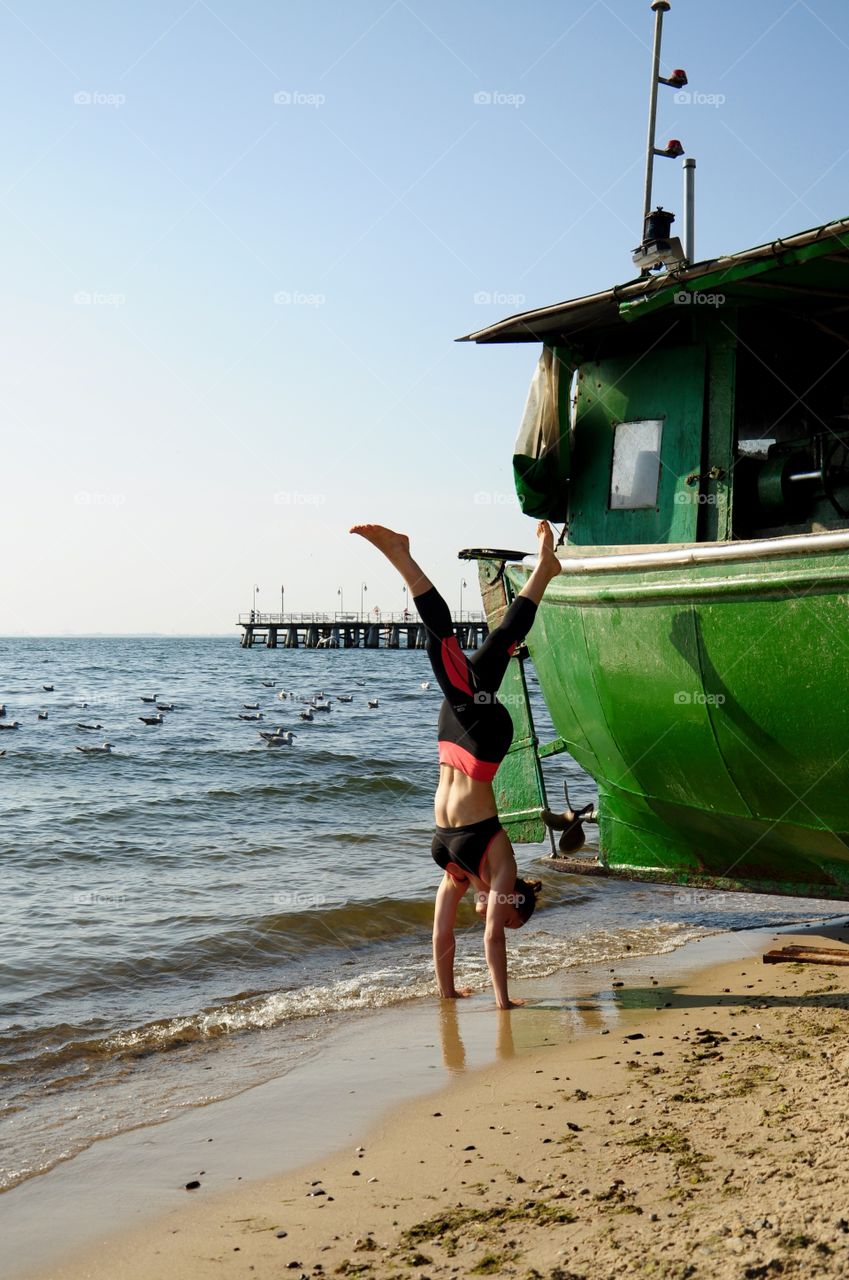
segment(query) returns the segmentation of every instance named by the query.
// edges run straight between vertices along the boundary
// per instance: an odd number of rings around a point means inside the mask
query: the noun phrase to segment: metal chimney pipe
[[[655,20],[650,91],[644,195],[643,228],[651,208],[656,125],[657,101],[659,79],[662,33],[663,14],[671,8],[669,0],[654,0],[651,6],[655,13]],[[641,239],[645,233],[641,230]]]
[[[689,157],[683,161],[684,187],[683,218],[684,252],[687,262],[691,265],[695,259],[695,176],[696,162],[695,158]]]

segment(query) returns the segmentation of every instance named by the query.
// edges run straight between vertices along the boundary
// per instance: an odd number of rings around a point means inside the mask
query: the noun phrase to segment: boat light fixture
[[[671,158],[677,158],[684,154],[684,149],[681,143],[678,139],[670,139],[667,144],[666,148],[661,149],[655,148],[655,154]]]

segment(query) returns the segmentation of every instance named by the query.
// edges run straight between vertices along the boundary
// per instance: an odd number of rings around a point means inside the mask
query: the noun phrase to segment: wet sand
[[[370,1126],[349,1115],[334,1145],[344,1149],[274,1178],[240,1185],[232,1161],[210,1178],[197,1145],[183,1146],[173,1124],[160,1127],[177,1159],[166,1168],[169,1209],[135,1227],[104,1212],[84,1248],[28,1273],[47,1279],[339,1275],[370,1277],[502,1275],[572,1280],[620,1276],[703,1277],[835,1276],[849,1274],[849,1218],[845,1188],[849,1126],[848,966],[763,965],[760,954],[774,944],[774,931],[724,936],[609,974],[599,1000],[577,990],[563,1000],[541,991],[539,1007],[507,1013],[437,1004],[446,1086],[402,1104]],[[405,1073],[404,1022],[384,1046],[372,1044],[374,1105],[393,1101],[381,1087],[381,1072]],[[266,1148],[279,1151],[285,1120],[258,1088],[236,1100],[266,1127]],[[849,931],[836,927],[780,935],[779,946],[799,941],[846,947]],[[425,1062],[412,1019],[406,1025],[410,1064]],[[487,1056],[481,1045],[494,1039],[497,1060],[477,1070],[464,1069]],[[76,1160],[65,1167],[65,1191],[74,1186]],[[199,1188],[176,1187],[177,1168]],[[44,1227],[56,1229],[42,1193]],[[244,1141],[255,1143],[257,1130],[243,1124]],[[317,1096],[303,1095],[304,1108],[316,1110]],[[369,1071],[363,1067],[355,1082],[368,1085]]]

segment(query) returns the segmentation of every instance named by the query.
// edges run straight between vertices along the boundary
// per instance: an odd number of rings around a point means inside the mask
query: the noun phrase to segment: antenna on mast
[[[675,159],[685,154],[680,140],[670,139],[665,148],[657,148],[655,144],[658,86],[663,84],[679,90],[689,82],[684,69],[676,69],[669,78],[660,76],[660,63],[663,16],[671,7],[670,0],[652,0],[651,5],[655,18],[649,103],[649,113],[643,206],[643,227],[641,244],[633,251],[633,260],[643,274],[671,265],[678,265],[686,259],[679,238],[669,237],[674,215],[660,206],[652,211],[652,194],[654,159],[656,155]]]

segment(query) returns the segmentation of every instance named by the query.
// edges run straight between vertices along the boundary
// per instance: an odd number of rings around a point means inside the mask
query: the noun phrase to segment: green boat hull
[[[563,559],[564,572],[550,585],[527,644],[556,730],[566,750],[595,780],[599,789],[600,856],[611,875],[681,884],[849,900],[849,546],[813,536],[707,551],[687,562],[688,549],[640,548],[646,555],[615,556],[617,547],[578,561]],[[512,591],[520,588],[529,570],[514,564],[505,572]]]

